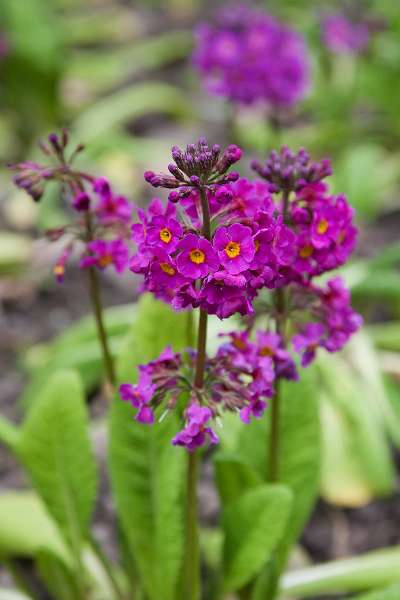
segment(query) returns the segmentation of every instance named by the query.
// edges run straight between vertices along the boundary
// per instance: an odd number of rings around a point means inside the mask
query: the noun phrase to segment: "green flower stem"
[[[114,388],[116,383],[115,369],[113,359],[109,347],[108,340],[103,317],[103,308],[101,298],[99,281],[97,272],[94,266],[88,269],[88,275],[89,291],[92,308],[95,319],[98,337],[101,348],[106,377],[112,388]],[[89,243],[93,238],[92,223],[90,213],[86,211],[85,215],[86,233],[86,238]]]
[[[189,454],[187,468],[187,497],[186,520],[186,550],[184,570],[184,600],[199,600],[201,587],[200,578],[200,556],[198,522],[198,505],[197,490],[199,459],[197,451]],[[203,389],[206,357],[207,329],[208,313],[200,308],[197,341],[197,354],[194,379],[194,385],[199,391]],[[205,188],[201,186],[200,191],[203,224],[202,233],[205,238],[211,240],[211,223],[209,206]]]
[[[275,393],[271,401],[271,427],[269,441],[267,463],[268,467],[267,480],[274,482],[279,481],[279,462],[280,440],[280,404],[281,390],[280,379],[276,381]],[[280,288],[274,292],[275,302],[276,320],[276,331],[281,337],[285,346],[286,328],[286,301],[284,289]],[[283,221],[286,223],[290,191],[284,191],[282,195],[282,211]]]

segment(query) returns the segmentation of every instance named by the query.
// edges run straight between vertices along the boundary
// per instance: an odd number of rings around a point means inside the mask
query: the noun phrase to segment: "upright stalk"
[[[91,303],[96,325],[97,333],[102,352],[103,362],[108,382],[113,389],[115,387],[116,381],[114,365],[110,350],[106,331],[103,318],[103,308],[101,298],[99,281],[97,272],[95,267],[90,267],[88,270],[89,291]],[[92,224],[90,213],[88,211],[85,215],[86,233],[87,241],[89,242],[93,240]]]
[[[199,460],[197,452],[189,453],[187,468],[186,543],[186,549],[184,575],[184,600],[200,600],[200,561],[198,519],[198,508],[197,487]],[[197,353],[194,380],[194,386],[199,390],[203,389],[206,357],[207,327],[208,313],[200,308],[197,341]],[[211,234],[210,211],[205,188],[201,188],[200,193],[202,212],[202,235],[210,241]]]
[[[271,424],[269,440],[269,445],[267,449],[267,479],[272,482],[279,481],[280,429],[280,422],[281,384],[280,379],[277,379],[275,387],[275,393],[271,401]],[[286,305],[285,292],[281,287],[274,292],[276,333],[278,333],[285,344],[286,326]],[[289,191],[284,191],[282,197],[282,213],[284,222],[286,222],[289,199]]]

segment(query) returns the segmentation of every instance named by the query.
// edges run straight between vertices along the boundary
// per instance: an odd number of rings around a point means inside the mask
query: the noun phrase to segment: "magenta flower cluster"
[[[200,307],[222,319],[234,314],[249,315],[254,312],[254,299],[262,288],[274,289],[295,282],[309,281],[312,277],[341,266],[354,249],[357,231],[353,224],[353,212],[343,195],[333,196],[322,179],[331,174],[329,162],[313,163],[303,150],[296,154],[284,147],[280,153],[273,153],[264,167],[255,162],[254,167],[267,182],[242,178],[232,183],[224,183],[205,188],[209,206],[213,231],[208,241],[202,234],[201,207],[200,193],[197,187],[189,188],[189,192],[179,199],[179,208],[174,198],[169,200],[165,209],[159,200],[153,200],[147,212],[138,210],[140,223],[132,225],[133,238],[139,248],[131,261],[131,270],[144,276],[143,288],[169,303],[176,309]],[[285,189],[292,195],[286,206],[274,201],[274,194]]]
[[[49,181],[57,181],[70,191],[71,203],[67,208],[73,212],[74,216],[69,223],[62,227],[47,232],[47,237],[52,241],[65,240],[65,244],[53,269],[56,280],[60,283],[64,281],[67,263],[76,245],[83,246],[83,251],[80,261],[80,268],[94,267],[103,270],[112,265],[118,274],[122,272],[128,267],[130,250],[127,243],[130,237],[130,224],[133,205],[124,197],[114,193],[108,180],[103,177],[95,179],[86,173],[75,171],[71,166],[76,155],[82,150],[83,146],[76,147],[70,156],[66,156],[69,139],[68,132],[63,131],[62,135],[50,134],[47,143],[41,142],[40,146],[45,155],[50,156],[56,164],[44,165],[28,161],[10,167],[18,173],[14,178],[16,185],[27,192],[36,202],[40,200]],[[90,190],[85,189],[89,184]]]
[[[213,94],[225,97],[234,103],[247,104],[262,102],[278,107],[288,107],[303,99],[309,88],[309,59],[305,42],[300,35],[288,28],[266,13],[243,4],[238,6],[229,5],[218,13],[215,24],[201,24],[197,30],[197,40],[193,58],[193,62],[203,78],[206,89]]]
[[[228,178],[227,169],[222,175],[215,167],[220,159],[220,148],[210,149],[203,139],[196,145],[191,145],[184,151],[174,148],[172,157],[180,163],[168,166],[176,181],[174,191],[169,197],[166,208],[158,198],[152,201],[147,211],[138,210],[139,222],[132,226],[132,234],[138,248],[131,260],[131,270],[143,276],[143,288],[169,303],[177,310],[199,308],[222,319],[238,313],[247,318],[246,331],[232,333],[213,358],[206,358],[206,377],[202,390],[192,385],[196,354],[191,350],[186,361],[183,355],[168,354],[171,360],[168,372],[160,376],[159,367],[166,368],[164,356],[147,366],[141,366],[138,386],[122,385],[120,394],[138,409],[137,420],[153,423],[155,408],[162,404],[167,412],[176,406],[178,398],[184,389],[190,399],[184,412],[185,428],[175,436],[173,443],[192,451],[207,442],[215,444],[218,440],[211,426],[211,420],[220,418],[225,410],[236,411],[247,424],[252,417],[260,418],[274,392],[277,379],[297,380],[298,372],[294,356],[298,354],[302,367],[313,362],[319,347],[331,352],[339,351],[361,324],[361,317],[351,308],[349,292],[339,278],[330,279],[323,288],[315,283],[315,278],[344,264],[355,247],[357,230],[353,222],[354,213],[343,195],[332,195],[325,180],[331,173],[330,161],[313,162],[304,150],[295,153],[286,147],[270,154],[264,164],[253,162],[252,167],[262,179]],[[286,316],[290,321],[290,335],[285,337],[272,331],[253,332],[257,296],[263,291],[282,290],[286,297]],[[157,187],[173,188],[169,175],[157,175],[146,172],[145,179]],[[241,157],[240,149],[231,146],[222,156],[230,155],[229,167]],[[273,301],[269,310],[272,318],[279,319],[279,308]],[[154,364],[158,365],[155,379],[151,374]],[[189,369],[190,375],[181,376],[184,369]]]
[[[322,22],[322,34],[323,42],[330,51],[340,54],[356,54],[360,53],[366,49],[369,43],[370,35],[368,24],[364,22],[353,22],[344,14],[339,13],[327,15]]]

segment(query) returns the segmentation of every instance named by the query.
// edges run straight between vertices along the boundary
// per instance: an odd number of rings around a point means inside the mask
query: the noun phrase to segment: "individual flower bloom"
[[[252,229],[249,227],[236,223],[227,227],[221,227],[216,230],[213,240],[213,244],[218,253],[218,257],[222,265],[229,273],[234,275],[242,272],[248,270],[254,256],[255,250],[255,246],[252,237]]]
[[[147,228],[146,243],[152,246],[157,246],[165,250],[170,253],[174,251],[183,233],[183,229],[177,220],[172,217],[168,218],[163,215],[153,217]]]
[[[243,316],[254,314],[254,309],[251,300],[257,295],[255,291],[246,287],[235,285],[230,285],[228,277],[225,280],[217,279],[213,276],[209,277],[204,284],[200,292],[199,299],[200,306],[210,314],[215,314],[220,319],[228,318],[237,312]]]
[[[72,200],[72,205],[75,210],[79,212],[85,212],[89,210],[90,206],[90,197],[87,192],[82,191],[75,195]]]
[[[351,22],[344,14],[332,14],[325,17],[322,22],[322,35],[324,43],[332,52],[341,54],[342,53],[356,54],[365,50],[369,42],[369,29],[367,24],[362,22],[358,23]]]
[[[124,271],[128,264],[129,260],[129,250],[123,241],[119,239],[109,241],[103,240],[96,240],[88,243],[87,248],[89,253],[80,260],[80,268],[87,268],[92,266],[96,266],[102,270],[112,264],[117,272],[120,273]]]
[[[241,409],[240,414],[240,418],[245,424],[249,424],[251,420],[251,416],[259,420],[263,415],[268,404],[257,395],[255,395],[249,403]]]
[[[72,246],[70,243],[63,251],[53,268],[53,272],[57,282],[59,283],[63,283],[65,278],[65,266],[72,252]]]
[[[298,236],[297,243],[297,254],[293,266],[295,270],[301,273],[305,273],[310,275],[314,274],[315,264],[315,259],[316,251],[313,246],[309,237],[306,233]]]
[[[216,197],[228,198],[228,202],[220,203],[220,209],[225,210],[228,218],[232,220],[235,219],[253,219],[256,213],[261,210],[272,214],[274,207],[272,198],[269,191],[269,186],[264,182],[259,180],[251,181],[245,178],[241,178],[237,182],[225,185],[217,190]]]
[[[143,424],[154,424],[154,414],[152,408],[148,405],[151,401],[156,390],[156,386],[152,382],[150,376],[145,372],[140,372],[139,381],[137,385],[125,384],[121,384],[119,389],[120,395],[122,400],[130,402],[134,408],[139,409],[134,419]]]
[[[252,374],[253,380],[249,387],[254,394],[260,394],[268,396],[272,396],[273,390],[273,383],[275,379],[275,374],[274,363],[271,357],[267,356],[262,356],[254,359],[252,366]]]
[[[177,268],[176,262],[166,251],[161,248],[155,248],[153,252],[153,257],[150,268],[148,280],[149,284],[147,288],[151,291],[161,288],[175,289],[181,287],[189,282],[188,279],[181,275]]]
[[[102,222],[115,221],[129,222],[132,214],[132,206],[126,198],[122,196],[117,196],[113,194],[109,181],[106,178],[102,177],[94,181],[93,186],[93,190],[99,196],[99,201],[96,208],[96,212]]]
[[[335,212],[330,205],[314,210],[311,228],[311,242],[314,248],[320,249],[323,248],[329,248],[338,236],[338,228],[339,224],[335,218],[336,216]]]
[[[208,439],[211,444],[217,444],[220,440],[210,426],[206,426],[209,420],[213,418],[213,414],[209,407],[201,406],[197,402],[192,402],[186,410],[186,423],[184,429],[177,434],[172,440],[172,444],[186,447],[189,452],[193,452],[198,448],[204,446],[207,440]]]
[[[203,278],[211,272],[216,271],[219,267],[219,261],[211,243],[204,238],[190,232],[179,242],[178,247],[179,253],[177,257],[177,266],[180,273],[186,277],[193,279]]]
[[[283,346],[283,342],[282,338],[279,334],[271,332],[267,332],[257,331],[257,340],[258,354],[261,356],[271,357],[274,363],[275,369],[275,378],[281,377],[290,380],[297,380],[298,376],[295,364],[290,354]]]
[[[325,331],[323,325],[320,323],[307,323],[299,334],[293,336],[292,341],[294,349],[302,356],[301,363],[303,367],[308,366],[315,358],[317,348],[322,345],[324,335]]]
[[[173,309],[178,310],[182,310],[188,308],[198,308],[200,303],[199,294],[200,296],[200,291],[195,288],[192,280],[190,283],[182,286],[175,290],[171,303]]]

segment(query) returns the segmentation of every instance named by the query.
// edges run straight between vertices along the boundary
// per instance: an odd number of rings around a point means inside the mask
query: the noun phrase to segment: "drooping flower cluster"
[[[154,421],[153,410],[162,404],[168,411],[176,406],[179,395],[185,390],[190,399],[183,413],[185,425],[172,442],[191,451],[208,442],[217,444],[217,438],[210,424],[211,420],[220,418],[224,410],[237,411],[246,424],[253,417],[260,418],[279,378],[294,380],[299,377],[292,352],[299,354],[303,368],[311,363],[319,347],[331,352],[339,351],[361,324],[361,317],[351,309],[349,293],[339,278],[331,279],[323,288],[315,283],[315,277],[343,265],[354,249],[357,231],[353,223],[353,212],[344,196],[331,194],[325,180],[331,173],[330,161],[313,162],[304,150],[294,153],[286,147],[271,153],[264,165],[254,161],[252,167],[262,179],[253,181],[236,177],[229,179],[214,169],[220,158],[202,139],[198,144],[189,146],[185,152],[174,148],[174,157],[180,157],[179,174],[173,164],[169,168],[175,179],[175,189],[165,208],[158,198],[152,201],[147,212],[138,210],[140,222],[132,226],[132,234],[138,248],[131,261],[131,270],[144,276],[144,288],[177,308],[199,308],[222,319],[237,313],[247,317],[247,330],[229,334],[229,341],[223,344],[214,357],[205,359],[206,376],[201,389],[192,384],[197,353],[190,351],[187,360],[175,354],[167,375],[153,377],[154,362],[140,368],[139,386],[122,386],[120,393],[138,409],[138,420],[149,423]],[[256,322],[255,299],[263,289],[271,296],[270,315],[276,322],[277,331],[252,331]],[[146,174],[146,179],[156,186],[172,187],[170,176]],[[286,333],[278,324],[283,316],[291,324]],[[228,155],[240,158],[240,150],[230,146]],[[278,302],[278,294],[284,295],[284,304]],[[166,369],[163,354],[159,360]]]
[[[322,22],[322,35],[323,41],[329,50],[335,53],[342,54],[358,54],[364,51],[368,46],[370,38],[370,32],[368,23],[364,22],[353,22],[344,14],[339,13],[327,15]]]
[[[215,24],[201,24],[197,30],[197,43],[192,60],[203,78],[207,90],[216,95],[223,96],[236,103],[249,104],[256,102],[264,102],[271,106],[284,107],[293,105],[304,97],[309,87],[309,61],[305,43],[301,36],[283,25],[266,13],[243,4],[236,6],[230,5],[219,11]]]
[[[48,140],[49,144],[41,143],[41,148],[45,154],[53,159],[52,164],[44,165],[27,161],[10,167],[18,172],[14,179],[16,185],[27,192],[36,202],[40,200],[49,181],[59,181],[67,191],[70,201],[66,209],[74,215],[69,223],[62,227],[46,232],[50,241],[56,241],[62,238],[67,240],[53,269],[57,282],[64,282],[66,265],[77,243],[84,248],[80,262],[80,268],[95,267],[102,270],[112,265],[118,274],[125,270],[129,262],[129,249],[127,242],[130,236],[129,227],[132,211],[132,205],[125,197],[116,195],[113,191],[107,179],[103,177],[96,179],[85,173],[74,170],[72,164],[75,157],[84,147],[78,146],[68,158],[66,152],[69,139],[67,132],[63,131],[62,135],[50,134]],[[88,191],[84,186],[90,186]]]

